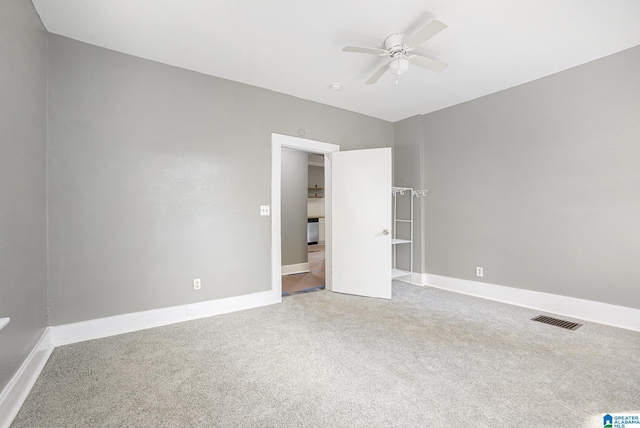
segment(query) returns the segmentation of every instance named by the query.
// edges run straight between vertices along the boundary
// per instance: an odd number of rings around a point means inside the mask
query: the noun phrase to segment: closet
[[[408,282],[412,282],[413,264],[413,243],[414,229],[413,225],[414,205],[413,197],[426,197],[428,190],[416,190],[406,187],[392,187],[392,279],[397,279]]]
[[[413,267],[413,189],[405,187],[392,187],[392,257],[392,279],[398,279],[410,281]]]

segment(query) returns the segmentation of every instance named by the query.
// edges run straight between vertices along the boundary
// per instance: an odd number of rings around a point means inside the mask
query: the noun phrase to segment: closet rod
[[[392,195],[396,197],[397,194],[404,195],[405,192],[410,191],[411,191],[412,196],[419,197],[421,196],[426,197],[429,189],[425,189],[415,190],[411,188],[399,187],[392,187]]]

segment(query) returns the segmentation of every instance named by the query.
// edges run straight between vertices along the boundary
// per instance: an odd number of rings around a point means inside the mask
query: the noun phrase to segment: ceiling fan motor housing
[[[406,55],[409,50],[404,44],[405,35],[402,33],[391,34],[385,41],[385,47],[393,61],[389,64],[389,68],[392,73],[398,76],[403,74],[409,69],[409,61]]]
[[[402,33],[396,33],[387,37],[384,42],[385,48],[389,53],[392,58],[394,54],[401,53],[406,54],[409,50],[404,44],[405,35]]]

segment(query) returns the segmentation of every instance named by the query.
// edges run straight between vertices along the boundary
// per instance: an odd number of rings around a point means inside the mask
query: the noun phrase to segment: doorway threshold
[[[320,285],[322,286],[311,287],[296,291],[288,292],[283,292],[282,295],[283,297],[288,296],[307,293],[315,291],[323,290],[325,289],[325,285]]]

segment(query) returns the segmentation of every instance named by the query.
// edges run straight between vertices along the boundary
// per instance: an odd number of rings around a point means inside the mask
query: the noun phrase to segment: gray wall
[[[37,341],[47,324],[46,243],[46,79],[47,35],[30,1],[5,0],[0,3],[0,290],[0,318],[11,317],[11,322],[0,331],[0,391],[4,388]]]
[[[485,282],[592,300],[640,309],[640,85],[640,46],[515,88],[423,116],[424,148],[424,172],[429,193],[426,213],[427,271],[433,274],[475,280],[475,266],[484,266]]]
[[[344,149],[392,146],[394,129],[391,123],[285,95],[168,66],[81,43],[60,36],[50,35],[49,114],[49,249],[50,266],[49,291],[50,321],[53,325],[270,290],[270,217],[259,217],[259,204],[270,204],[270,169],[271,132],[297,136],[299,127],[306,130],[306,138],[339,144]],[[191,279],[202,278],[202,290],[193,291]]]
[[[317,194],[319,198],[323,198],[325,194],[324,193],[324,176],[325,172],[323,167],[313,165],[309,165],[307,170],[308,182],[309,188],[317,188],[322,190],[318,191]],[[315,192],[308,191],[310,196],[313,193],[315,196]]]
[[[399,187],[410,187],[417,190],[426,188],[424,177],[423,158],[422,154],[424,145],[423,146],[422,120],[421,116],[415,116],[394,123],[394,133],[395,137],[393,158],[394,172],[393,185]],[[414,197],[413,228],[413,272],[424,273],[426,269],[424,256],[426,252],[424,235],[425,231],[424,224],[425,205],[426,199]],[[407,245],[400,245],[396,247],[397,254],[397,267],[405,269],[409,268],[408,264]],[[398,218],[408,218],[407,213],[403,211],[409,204],[405,197],[397,196]]]
[[[308,153],[290,148],[282,148],[281,187],[281,257],[283,266],[304,263],[308,262],[308,254],[306,230],[307,224]]]

